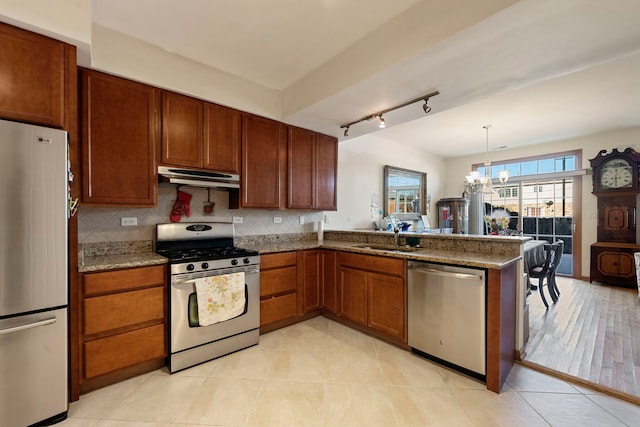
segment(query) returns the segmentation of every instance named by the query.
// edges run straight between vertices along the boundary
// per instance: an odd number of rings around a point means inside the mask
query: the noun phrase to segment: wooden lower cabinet
[[[80,390],[83,392],[124,379],[120,371],[127,370],[131,376],[143,373],[135,369],[138,364],[148,370],[164,365],[164,359],[167,355],[167,276],[166,265],[128,269],[91,273],[85,273],[83,277],[80,337]],[[155,364],[148,364],[154,360]]]
[[[262,327],[273,323],[290,319],[295,317],[297,313],[298,283],[298,261],[296,251],[285,252],[261,255],[260,278],[260,326]]]
[[[322,277],[321,286],[321,307],[323,311],[335,314],[338,310],[337,301],[338,303],[337,288],[337,252],[332,250],[321,250]]]
[[[340,266],[339,269],[339,298],[340,304],[339,315],[345,318],[359,323],[365,325],[367,324],[367,273],[368,272]]]
[[[260,322],[261,326],[271,324],[283,320],[295,317],[296,315],[296,293],[277,296],[272,296],[260,301]]]
[[[599,242],[591,245],[590,278],[591,282],[596,281],[633,288],[637,286],[635,265],[633,253],[640,252],[640,245],[629,243],[621,243]]]
[[[405,284],[403,278],[390,276],[376,273],[368,273],[367,278],[368,326],[394,337],[404,340],[406,327],[405,324]]]
[[[393,339],[406,343],[406,263],[404,259],[339,252],[337,260],[338,281],[337,285],[339,300],[337,314],[341,317],[358,323],[380,332]]]
[[[85,374],[86,378],[92,378],[154,358],[162,358],[166,357],[165,346],[165,328],[163,324],[156,325],[117,334],[89,341],[84,343],[85,365]]]
[[[404,259],[359,254],[323,249],[313,249],[261,255],[261,327],[270,326],[264,332],[299,321],[322,312],[331,314],[331,318],[356,323],[396,342],[406,344],[406,263]]]
[[[322,250],[306,250],[300,252],[301,262],[302,268],[299,269],[300,279],[302,282],[301,306],[298,314],[305,314],[320,309],[321,300],[322,278]]]

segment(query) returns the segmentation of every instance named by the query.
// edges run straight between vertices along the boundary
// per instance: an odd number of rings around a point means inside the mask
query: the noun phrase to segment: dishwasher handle
[[[481,274],[474,274],[451,272],[432,268],[409,265],[408,267],[412,272],[416,272],[424,274],[430,274],[445,277],[461,279],[470,280],[482,280],[483,278]]]

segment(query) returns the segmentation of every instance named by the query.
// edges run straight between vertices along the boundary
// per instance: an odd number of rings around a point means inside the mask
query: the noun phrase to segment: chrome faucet
[[[400,230],[395,224],[393,228],[394,234],[394,239],[395,247],[398,248],[399,246],[399,232]]]

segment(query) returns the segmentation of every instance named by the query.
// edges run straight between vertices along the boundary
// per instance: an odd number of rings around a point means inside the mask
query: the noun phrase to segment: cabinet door
[[[203,102],[199,100],[186,96],[166,91],[162,91],[162,141],[161,164],[203,168],[202,154],[203,146]]]
[[[148,327],[85,342],[83,348],[85,357],[84,364],[84,378],[88,379],[157,358],[166,357],[167,351],[165,325],[161,324]]]
[[[271,208],[278,209],[283,207],[286,167],[286,133],[284,124],[271,120],[251,115],[242,115],[242,124],[241,205],[246,208]]]
[[[323,250],[321,252],[322,266],[322,282],[321,305],[323,309],[335,314],[338,312],[337,301],[338,301],[337,294],[337,280],[336,276],[337,260],[337,255],[335,251]]]
[[[348,268],[340,267],[339,272],[340,315],[346,318],[364,325],[368,324],[367,323],[367,273],[363,271]]]
[[[325,210],[337,210],[336,198],[337,168],[338,144],[337,138],[332,137],[320,134],[316,134],[315,167],[315,200],[314,209]]]
[[[313,209],[315,205],[315,132],[291,126],[290,125],[288,135],[288,195],[287,208],[309,209]]]
[[[0,22],[0,80],[2,87],[0,99],[0,117],[60,128],[64,127],[65,67],[66,65],[65,54],[66,47],[65,43],[8,25]]]
[[[204,103],[204,167],[212,170],[240,174],[240,137],[241,115],[239,111],[209,103]]]
[[[375,273],[368,273],[367,283],[368,289],[368,326],[404,341],[406,333],[406,304],[404,279]]]
[[[309,250],[302,252],[303,275],[302,280],[303,285],[302,288],[302,314],[319,309],[320,308],[321,284],[322,277],[321,250]]]
[[[155,150],[159,135],[159,91],[153,87],[90,70],[82,69],[81,74],[81,110],[80,124],[82,139],[82,202],[89,204],[145,206],[154,206],[157,202],[157,173],[155,163]]]

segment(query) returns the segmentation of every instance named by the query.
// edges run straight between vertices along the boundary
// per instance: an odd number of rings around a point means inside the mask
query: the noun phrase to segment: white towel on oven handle
[[[195,284],[198,308],[199,326],[206,326],[221,322],[236,317],[244,312],[246,302],[245,295],[245,279],[244,272],[213,276],[196,279]]]

